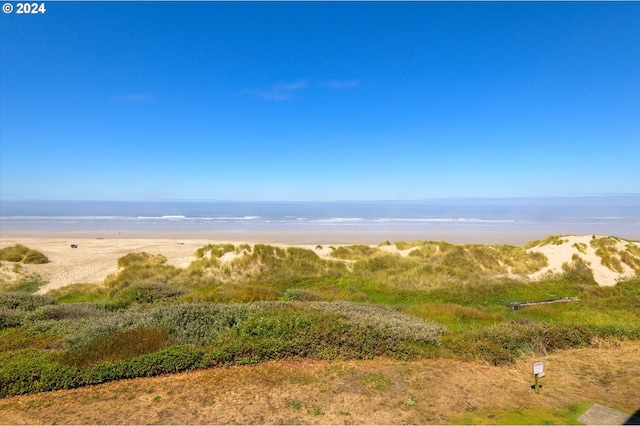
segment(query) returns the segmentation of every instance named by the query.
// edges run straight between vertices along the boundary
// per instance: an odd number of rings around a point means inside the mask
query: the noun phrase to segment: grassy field
[[[640,278],[633,278],[612,287],[598,287],[589,271],[578,262],[564,267],[564,274],[529,283],[521,277],[547,265],[544,256],[511,246],[456,245],[440,242],[394,243],[401,250],[412,249],[406,257],[368,246],[346,246],[334,250],[333,259],[323,259],[311,250],[267,246],[206,245],[196,252],[196,260],[185,269],[168,265],[162,255],[135,252],[118,259],[119,272],[106,278],[103,285],[77,284],[40,295],[33,294],[42,283],[32,275],[12,283],[0,283],[0,397],[102,384],[114,380],[171,374],[220,366],[236,366],[302,359],[343,363],[349,360],[368,360],[381,357],[393,366],[432,360],[511,368],[530,356],[548,356],[556,351],[639,341],[640,337]],[[542,414],[529,410],[514,412],[505,409],[493,417],[497,422],[520,423],[550,415],[548,410]],[[628,264],[639,264],[640,252],[615,252],[604,242],[598,242],[601,254],[615,268],[620,257]],[[573,302],[533,306],[514,310],[513,303],[577,297]],[[439,419],[448,422],[489,422],[488,418],[462,410],[460,416]],[[554,415],[554,421],[564,423],[584,407],[572,404]],[[390,388],[396,382],[378,376],[373,368],[369,380],[374,389]],[[314,404],[301,399],[290,402],[294,410],[315,412]],[[413,396],[407,393],[400,408],[410,410]],[[22,252],[21,263],[30,249],[22,247],[9,253]],[[235,257],[229,262],[220,261],[227,254]],[[551,238],[547,243],[558,244],[559,238]]]

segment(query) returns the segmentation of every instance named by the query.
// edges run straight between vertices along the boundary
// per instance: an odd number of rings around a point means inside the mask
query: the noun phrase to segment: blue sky
[[[47,2],[45,15],[1,14],[0,23],[0,197],[7,199],[130,200],[189,199],[269,200],[384,200],[458,197],[557,196],[640,192],[640,3],[364,2],[289,3]]]

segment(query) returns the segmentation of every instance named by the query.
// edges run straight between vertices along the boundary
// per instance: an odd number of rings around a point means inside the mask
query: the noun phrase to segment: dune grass
[[[34,293],[41,287],[46,284],[45,280],[40,276],[36,274],[23,274],[19,279],[15,281],[9,282],[0,281],[0,292],[13,292],[30,293]]]
[[[562,238],[567,236],[565,235],[553,235],[543,238],[545,239],[531,241],[524,244],[523,247],[526,250],[534,247],[548,245],[550,244],[555,245],[561,245],[569,240],[565,238]]]
[[[20,262],[26,264],[42,264],[50,262],[48,258],[42,253],[38,251],[30,249],[24,245],[16,244],[16,245],[0,249],[0,261]]]
[[[591,247],[596,248],[595,254],[601,258],[601,264],[618,273],[624,272],[620,259],[619,253],[617,247],[616,247],[619,240],[611,237],[603,237],[599,238],[593,238],[590,242]]]
[[[0,292],[0,342],[16,342],[0,346],[0,395],[28,393],[213,366],[243,364],[294,357],[325,359],[369,358],[381,355],[403,359],[413,357],[447,357],[484,360],[497,365],[510,363],[525,353],[546,353],[559,349],[587,346],[597,339],[640,339],[640,279],[631,279],[608,288],[597,287],[585,262],[577,255],[564,268],[564,274],[533,283],[504,277],[504,271],[533,271],[546,264],[546,259],[517,247],[466,245],[418,241],[409,256],[388,253],[365,246],[345,246],[335,260],[322,259],[311,250],[260,245],[239,248],[231,245],[206,245],[188,268],[168,266],[163,256],[135,252],[119,259],[120,272],[107,277],[103,285],[77,284],[42,296],[16,292]],[[579,301],[512,310],[511,303],[541,300],[578,297]],[[232,251],[238,256],[229,262],[219,262],[220,257]],[[354,261],[348,269],[341,259]],[[596,242],[611,251],[611,244]]]

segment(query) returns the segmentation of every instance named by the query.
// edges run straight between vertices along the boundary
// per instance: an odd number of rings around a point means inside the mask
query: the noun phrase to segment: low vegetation
[[[412,250],[407,257],[366,246],[344,246],[331,251],[332,260],[319,257],[313,250],[282,248],[258,244],[254,246],[208,245],[196,251],[196,260],[186,269],[168,265],[163,256],[134,252],[118,260],[119,272],[106,278],[103,285],[77,284],[41,296],[4,287],[0,293],[0,396],[13,395],[94,384],[122,378],[142,377],[214,366],[252,364],[270,360],[301,357],[320,359],[368,359],[379,356],[403,359],[418,357],[442,357],[483,360],[498,365],[513,363],[521,354],[545,354],[558,349],[583,347],[602,340],[640,339],[640,277],[606,288],[597,286],[587,264],[577,253],[563,268],[563,274],[534,283],[513,278],[545,267],[547,258],[514,246],[454,245],[442,242],[416,241],[408,244]],[[578,297],[576,302],[533,306],[513,311],[511,303]],[[619,254],[609,242],[591,242],[610,255]],[[637,262],[635,254],[629,250],[630,262]]]
[[[595,250],[596,255],[600,257],[602,265],[603,265],[616,272],[623,273],[623,268],[621,263],[617,246],[619,240],[615,238],[607,237],[595,238],[595,235],[590,242],[590,244]]]
[[[543,238],[545,239],[531,241],[524,244],[523,248],[526,250],[534,247],[541,246],[550,245],[548,244],[556,245],[560,245],[569,241],[561,235],[553,235]]]
[[[40,264],[49,263],[49,259],[42,253],[38,251],[30,249],[28,247],[18,244],[1,249],[0,250],[0,261],[6,261],[27,264]]]

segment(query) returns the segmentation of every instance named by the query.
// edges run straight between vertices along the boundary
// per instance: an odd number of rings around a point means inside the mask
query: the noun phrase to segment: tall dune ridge
[[[118,272],[117,259],[131,252],[145,252],[164,255],[167,264],[186,269],[196,258],[196,250],[208,244],[229,244],[253,246],[257,243],[246,241],[216,241],[201,239],[159,238],[118,238],[96,239],[66,238],[0,238],[0,249],[17,244],[23,244],[44,253],[51,261],[46,264],[24,266],[25,271],[38,274],[47,282],[38,290],[39,294],[76,283],[101,284],[107,276]],[[594,281],[602,286],[613,286],[620,280],[632,277],[640,271],[640,242],[627,240],[611,236],[593,235],[567,235],[550,237],[526,243],[522,247],[529,253],[540,253],[546,260],[546,264],[530,273],[519,273],[497,256],[495,260],[503,265],[502,271],[496,271],[495,276],[505,276],[524,281],[536,281],[545,276],[563,273],[578,262],[592,273]],[[415,241],[373,245],[367,245],[380,254],[388,254],[408,257],[414,251],[439,242]],[[313,251],[322,259],[350,263],[354,260],[336,258],[332,254],[334,248],[348,246],[344,244],[276,244],[275,247],[296,247]],[[507,245],[496,245],[456,244],[467,253],[480,247],[491,250],[497,247],[514,247]],[[10,281],[19,278],[19,274],[13,273],[10,265],[6,264],[0,270],[1,278]],[[229,263],[241,255],[230,252],[220,258],[221,263]],[[475,259],[482,270],[486,269],[481,260]],[[424,261],[430,262],[427,254]]]

